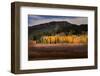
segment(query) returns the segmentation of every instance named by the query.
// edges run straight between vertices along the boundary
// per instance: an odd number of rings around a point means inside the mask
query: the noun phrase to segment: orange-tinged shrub
[[[76,37],[74,38],[73,39],[73,43],[81,43],[80,37]]]
[[[73,36],[67,36],[67,39],[68,43],[72,43],[73,41]]]

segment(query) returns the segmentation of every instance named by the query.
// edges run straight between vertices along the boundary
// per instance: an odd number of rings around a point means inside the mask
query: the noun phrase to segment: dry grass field
[[[82,58],[87,58],[88,56],[88,50],[87,52],[88,48],[87,44],[80,44],[82,43],[78,44],[68,44],[64,43],[60,44],[62,43],[58,43],[56,44],[29,44],[28,49],[28,56],[29,60],[38,60],[53,59],[67,59]]]

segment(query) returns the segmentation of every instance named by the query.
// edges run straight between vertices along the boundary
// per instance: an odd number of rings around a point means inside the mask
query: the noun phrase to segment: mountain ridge
[[[77,25],[78,24],[73,24],[67,21],[52,21],[50,22],[41,24],[32,26],[28,26],[28,32],[29,38],[35,37],[38,38],[38,35],[40,37],[44,35],[47,35],[52,36],[53,34],[53,36],[62,32],[66,34],[67,36],[69,33],[79,35],[77,34],[82,34],[83,32],[87,33],[88,28],[87,30],[88,26],[87,24],[83,24]]]

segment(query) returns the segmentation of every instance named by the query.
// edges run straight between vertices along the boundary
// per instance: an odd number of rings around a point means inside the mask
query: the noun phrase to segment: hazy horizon
[[[78,24],[76,25],[84,24],[88,24],[88,18],[86,17],[82,17],[68,16],[57,16],[43,15],[28,15],[28,26],[32,26],[36,25],[50,22],[55,21],[67,21],[73,24]]]

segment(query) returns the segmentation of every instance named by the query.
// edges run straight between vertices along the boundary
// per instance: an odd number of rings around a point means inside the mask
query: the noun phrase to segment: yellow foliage
[[[69,35],[67,36],[44,36],[41,38],[41,42],[44,43],[87,43],[88,40],[87,35],[79,35],[81,36],[73,35]]]

